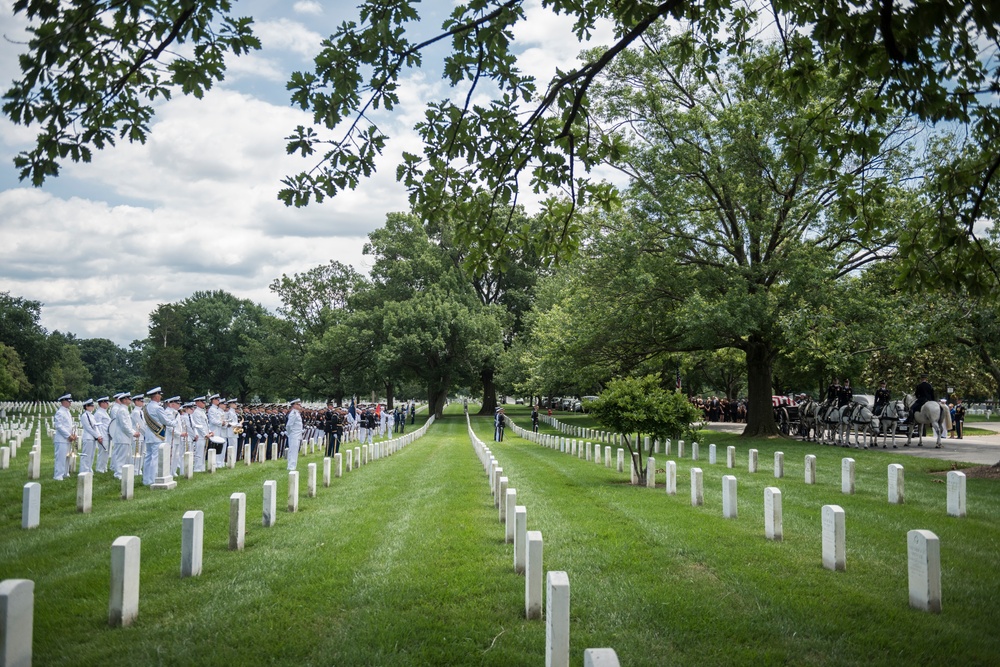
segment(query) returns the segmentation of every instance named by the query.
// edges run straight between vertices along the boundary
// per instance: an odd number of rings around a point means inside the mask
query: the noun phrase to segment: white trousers
[[[286,450],[287,462],[287,470],[292,471],[296,470],[298,456],[301,439],[301,435],[289,435],[287,439],[287,446]]]
[[[93,472],[95,459],[95,452],[97,445],[96,440],[89,438],[84,438],[81,443],[78,469],[79,473]]]
[[[130,462],[129,459],[131,455],[131,440],[121,442],[117,441],[112,442],[111,463],[112,469],[116,478],[120,478],[122,466]]]
[[[205,448],[206,438],[200,435],[197,440],[193,442],[193,468],[195,472],[205,472]]]
[[[97,472],[106,473],[108,469],[109,457],[110,452],[109,449],[110,445],[109,444],[110,439],[107,435],[103,435],[104,444],[98,443],[96,449],[97,454],[96,469]]]
[[[183,442],[175,439],[171,445],[171,474],[179,477],[182,464],[182,458],[185,452],[185,448]]]
[[[68,441],[57,439],[54,443],[55,454],[54,457],[54,479],[60,480],[68,476],[68,457],[70,450],[70,445]]]
[[[157,440],[145,443],[145,453],[143,461],[143,472],[142,483],[147,486],[152,485],[157,475],[157,461],[159,445],[163,443]]]

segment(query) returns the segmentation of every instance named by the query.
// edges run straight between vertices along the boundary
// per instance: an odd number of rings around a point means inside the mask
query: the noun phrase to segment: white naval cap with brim
[[[82,403],[83,408],[94,404],[94,399],[92,398],[90,398],[86,400]]]
[[[145,397],[142,393],[131,396],[132,400],[134,401],[138,400],[139,401],[144,401]]]
[[[64,401],[73,401],[71,393],[67,393],[57,399],[57,401],[61,402]]]
[[[289,408],[290,407],[296,404],[301,404],[301,399],[297,398],[292,400],[288,403]]]
[[[182,402],[180,396],[174,396],[169,398],[164,402],[171,403],[178,403]]]
[[[162,395],[162,388],[158,386],[146,392],[146,396]]]
[[[107,403],[110,402],[110,397],[106,396],[104,396],[97,399],[97,403],[101,403],[103,402]]]
[[[196,397],[192,399],[192,402],[202,402],[206,401],[206,396],[202,396]]]

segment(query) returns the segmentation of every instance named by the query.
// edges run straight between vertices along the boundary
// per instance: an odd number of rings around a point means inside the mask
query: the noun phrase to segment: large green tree
[[[929,175],[934,200],[932,228],[902,241],[911,250],[930,245],[943,252],[935,273],[915,270],[916,278],[932,275],[969,282],[963,259],[974,259],[976,285],[996,285],[996,266],[975,235],[975,223],[995,212],[999,152],[1000,32],[995,6],[983,0],[949,3],[932,0],[893,2],[786,0],[755,4],[735,1],[547,0],[545,7],[574,18],[571,30],[581,40],[607,21],[614,29],[612,43],[542,83],[519,69],[514,30],[528,19],[524,0],[478,0],[456,4],[440,28],[422,25],[417,0],[365,0],[320,48],[313,70],[291,73],[288,84],[293,103],[313,113],[314,127],[299,127],[289,138],[288,152],[303,154],[311,166],[286,180],[280,198],[295,206],[329,197],[369,176],[388,139],[372,117],[375,110],[393,111],[399,103],[401,83],[410,70],[422,68],[430,48],[447,43],[442,68],[453,94],[430,104],[416,127],[424,143],[419,153],[408,154],[396,173],[410,190],[413,209],[422,219],[454,218],[458,234],[483,256],[511,241],[537,246],[545,256],[573,251],[581,229],[572,216],[578,205],[610,201],[611,189],[587,176],[587,171],[614,150],[592,131],[592,87],[599,76],[664,18],[680,22],[704,37],[706,63],[744,52],[748,39],[766,27],[776,34],[783,65],[793,79],[785,92],[792,103],[808,102],[824,84],[825,71],[833,67],[847,84],[843,103],[858,122],[877,121],[898,110],[931,123],[952,123],[962,126],[960,149]],[[15,158],[23,177],[38,183],[57,172],[60,160],[89,160],[92,152],[118,139],[145,140],[155,100],[177,90],[197,96],[223,75],[225,52],[240,54],[259,47],[248,20],[233,18],[228,0],[58,3],[51,0],[17,0],[12,7],[33,21],[27,50],[19,62],[22,75],[5,94],[4,112],[17,123],[40,126],[36,147]],[[508,214],[523,186],[555,195],[545,206],[546,232],[537,236],[512,226]],[[864,134],[826,137],[824,151],[856,153],[867,145]],[[921,264],[908,253],[906,266],[916,270]],[[492,96],[488,103],[475,103],[481,93]]]

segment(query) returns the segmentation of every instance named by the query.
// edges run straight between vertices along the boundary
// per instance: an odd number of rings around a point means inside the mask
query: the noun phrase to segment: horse
[[[822,444],[850,446],[845,441],[845,433],[849,428],[849,424],[845,419],[845,415],[849,414],[850,405],[839,407],[834,403],[821,405],[819,414],[821,421],[824,426],[819,442]],[[829,443],[827,440],[829,436]]]
[[[847,425],[845,446],[849,446],[850,432],[853,428],[855,435],[855,448],[869,449],[868,440],[874,446],[876,434],[878,429],[878,422],[868,405],[867,400],[855,400],[845,408],[842,419]],[[866,440],[863,445],[860,440],[864,432]]]
[[[799,402],[799,416],[800,424],[799,431],[804,441],[808,441],[819,438],[819,420],[820,404],[811,398],[807,397],[804,402]]]
[[[946,431],[946,407],[936,401],[927,401],[914,415],[913,421],[907,427],[907,443],[903,446],[909,446],[911,441],[914,428],[918,429],[918,446],[922,446],[922,430],[918,426],[931,425],[936,439],[935,448],[941,448],[942,437]],[[908,411],[916,400],[913,395],[907,394],[904,399],[904,408]]]
[[[895,442],[897,427],[901,417],[907,413],[902,401],[890,401],[883,409],[880,415],[875,416],[877,420],[876,441],[877,445],[877,434],[882,434],[882,448],[886,448],[886,439],[891,435],[893,448],[897,448]]]

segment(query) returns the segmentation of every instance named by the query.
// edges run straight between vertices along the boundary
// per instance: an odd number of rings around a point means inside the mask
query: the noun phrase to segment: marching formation
[[[53,418],[55,456],[54,480],[69,478],[71,461],[78,457],[80,473],[112,473],[120,480],[123,465],[135,461],[145,486],[153,485],[156,475],[156,456],[160,445],[169,444],[171,474],[179,475],[183,469],[185,452],[193,455],[193,472],[206,472],[207,451],[214,451],[219,465],[225,465],[227,456],[259,462],[285,457],[288,470],[296,470],[301,443],[322,441],[328,457],[337,454],[342,442],[372,443],[375,438],[389,438],[392,434],[404,432],[407,415],[415,423],[416,402],[390,410],[381,404],[357,405],[353,399],[348,408],[336,407],[331,400],[325,407],[306,408],[299,398],[282,405],[242,405],[235,399],[226,399],[217,394],[196,397],[184,403],[179,395],[164,399],[161,387],[156,387],[143,394],[130,395],[126,392],[83,401],[79,419],[72,416],[72,394],[61,395],[57,400],[60,405]]]

